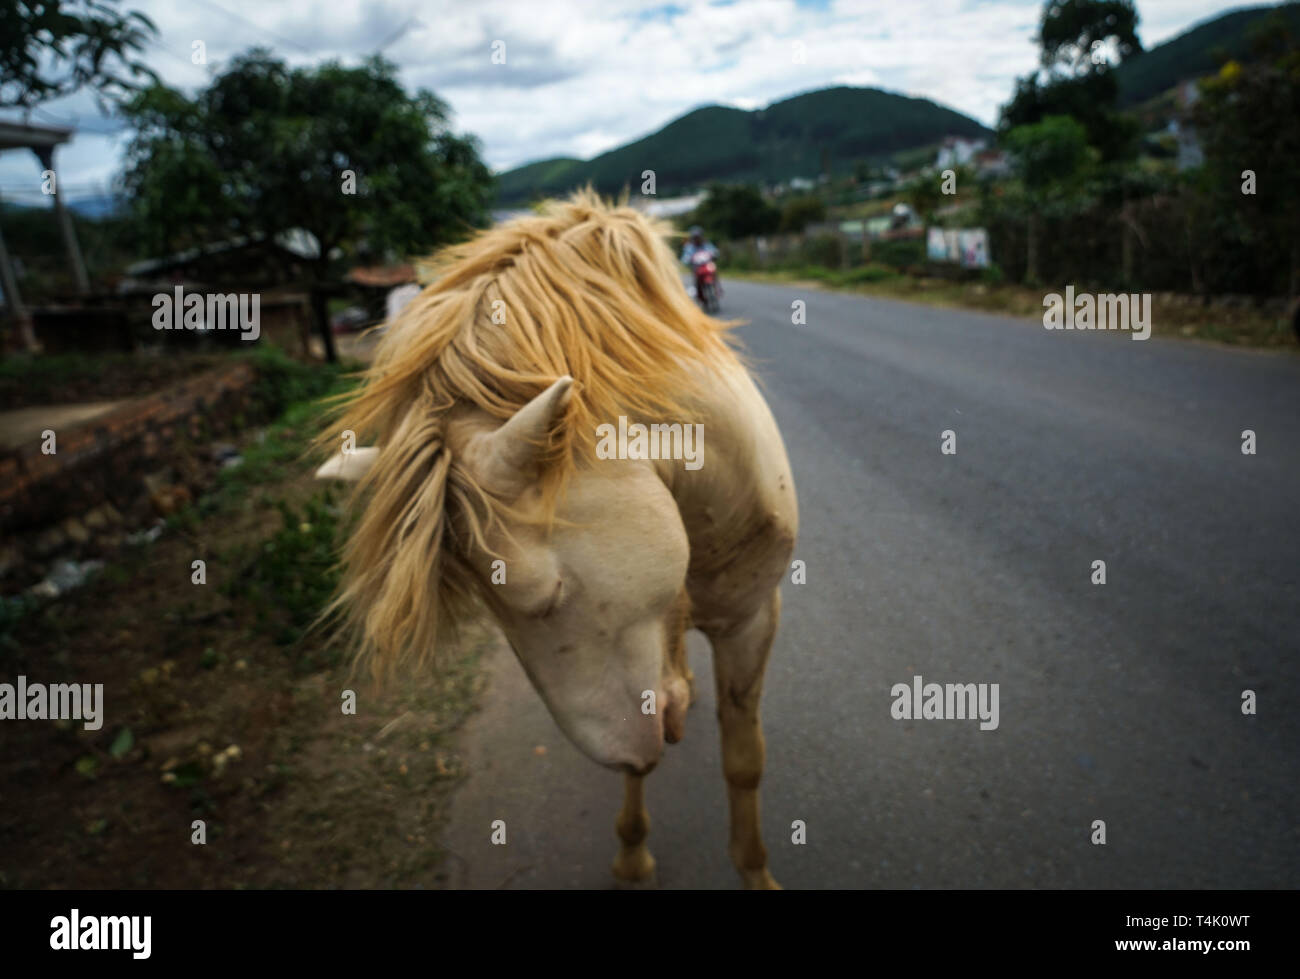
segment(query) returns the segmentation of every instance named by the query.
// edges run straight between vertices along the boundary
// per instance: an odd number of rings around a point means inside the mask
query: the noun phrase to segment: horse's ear
[[[551,428],[564,413],[572,394],[573,379],[566,374],[520,409],[497,430],[483,437],[476,449],[474,467],[485,486],[502,488],[528,478],[540,455],[544,451]]]
[[[337,453],[318,468],[315,474],[316,479],[338,479],[346,481],[359,481],[372,466],[379,453],[379,447],[361,447],[346,453]]]

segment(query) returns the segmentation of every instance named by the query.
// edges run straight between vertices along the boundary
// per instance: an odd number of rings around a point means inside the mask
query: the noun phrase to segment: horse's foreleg
[[[644,802],[644,775],[625,774],[624,805],[616,821],[616,830],[622,844],[613,864],[613,873],[619,881],[628,884],[648,884],[654,881],[655,862],[645,843],[649,828],[649,815]]]
[[[747,889],[774,889],[778,887],[767,868],[767,853],[761,837],[759,810],[759,787],[765,760],[765,747],[759,711],[764,673],[779,617],[780,593],[774,590],[771,598],[753,618],[735,628],[709,637],[712,644],[724,772],[728,787],[730,810],[730,854]]]

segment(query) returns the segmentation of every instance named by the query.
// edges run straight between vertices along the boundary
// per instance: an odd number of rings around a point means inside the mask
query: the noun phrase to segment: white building
[[[970,163],[976,154],[984,150],[987,144],[984,139],[970,140],[963,137],[951,136],[945,138],[939,150],[935,164],[937,169],[945,169]]]
[[[629,203],[634,207],[651,217],[667,219],[679,216],[695,210],[706,196],[702,193],[693,195],[661,199],[649,196],[631,197]]]

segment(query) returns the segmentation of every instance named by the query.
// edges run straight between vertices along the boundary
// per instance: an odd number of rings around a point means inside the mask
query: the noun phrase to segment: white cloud
[[[549,156],[592,156],[655,130],[688,110],[711,102],[752,109],[797,92],[838,84],[871,85],[932,99],[992,125],[1016,78],[1036,65],[1035,33],[1042,6],[1040,0],[743,0],[731,4],[692,0],[662,3],[621,0],[490,0],[432,5],[421,0],[281,0],[275,4],[248,0],[124,0],[123,8],[145,11],[160,27],[161,41],[151,52],[152,65],[168,83],[189,89],[206,81],[208,71],[255,44],[267,45],[294,65],[335,57],[351,63],[380,48],[399,65],[405,85],[430,87],[452,104],[457,128],[479,136],[489,164],[502,169]],[[61,152],[60,169],[72,187],[105,182],[120,169],[123,141],[83,132]],[[1226,8],[1220,0],[1139,0],[1142,38],[1149,47]],[[36,161],[10,152],[0,156],[0,192],[39,179]],[[48,106],[31,121],[95,117],[91,98],[82,94]],[[190,64],[191,43],[206,42],[209,68]],[[490,61],[495,39],[506,42],[506,65]]]

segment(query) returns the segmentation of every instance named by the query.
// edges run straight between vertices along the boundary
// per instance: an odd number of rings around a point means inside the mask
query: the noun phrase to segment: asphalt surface
[[[783,621],[767,676],[763,711],[769,753],[762,793],[771,872],[786,888],[1251,888],[1300,887],[1300,357],[1113,333],[1049,332],[1032,322],[803,289],[731,281],[721,314],[750,320],[740,332],[785,437],[798,487],[806,585],[785,584]],[[445,836],[452,887],[609,887],[622,779],[591,764],[564,740],[508,651],[490,657],[491,687],[465,736],[472,775],[460,791]],[[685,733],[647,782],[651,846],[662,888],[734,888],[707,643],[691,636],[700,695]],[[987,731],[974,720],[894,720],[890,688],[919,674],[926,682],[999,684],[999,726]],[[807,302],[807,325],[790,324],[794,299]],[[492,821],[505,820],[507,844],[491,844]],[[1257,454],[1241,453],[1243,429],[1256,432]],[[956,433],[956,455],[940,453],[942,431]],[[1255,691],[1258,714],[1242,714],[1244,690]],[[1092,584],[1094,560],[1106,561],[1106,585]],[[794,820],[806,823],[806,844],[791,842]],[[1095,819],[1105,821],[1106,845],[1093,844]]]

